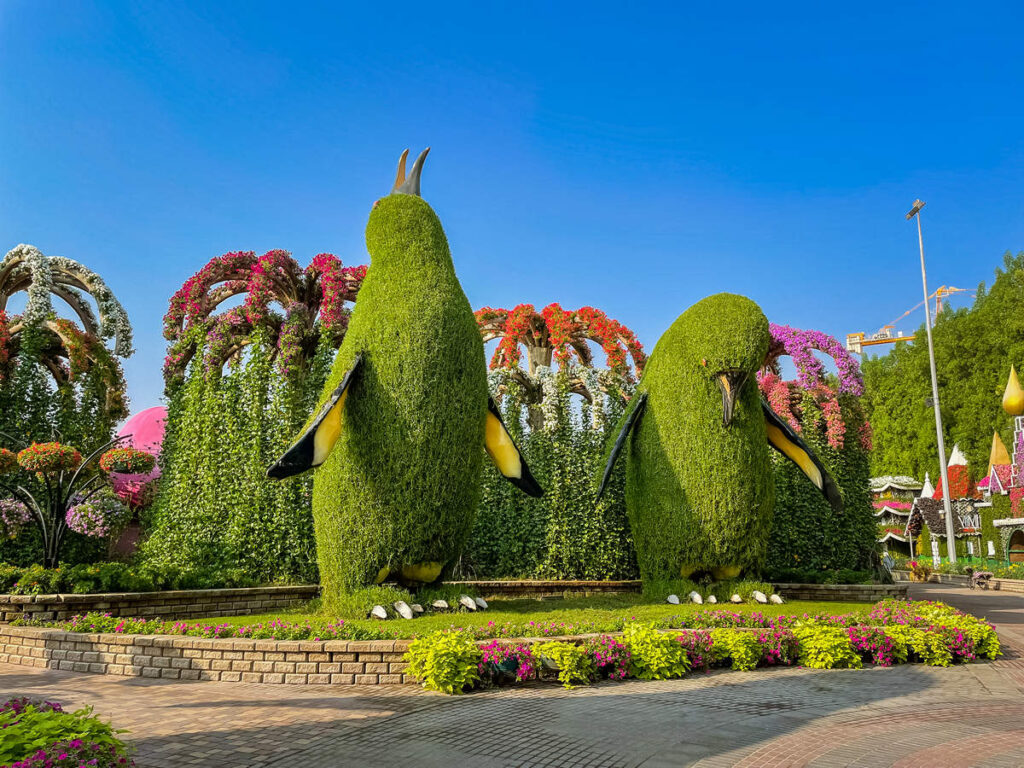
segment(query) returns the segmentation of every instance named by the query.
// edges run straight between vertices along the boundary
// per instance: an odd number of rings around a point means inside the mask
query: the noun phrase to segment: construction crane
[[[902,331],[895,331],[895,324],[899,322],[924,305],[927,302],[923,300],[902,314],[890,323],[883,326],[875,333],[869,336],[862,332],[846,334],[846,347],[847,351],[858,354],[863,354],[863,347],[895,343],[901,341],[911,341],[915,338],[914,334],[904,335]],[[954,294],[965,293],[973,299],[976,293],[968,289],[942,285],[927,300],[935,299],[934,318],[946,308],[950,296]]]

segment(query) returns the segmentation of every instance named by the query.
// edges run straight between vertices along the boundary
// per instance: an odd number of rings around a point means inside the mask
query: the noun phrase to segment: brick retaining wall
[[[192,619],[205,617],[249,615],[289,608],[319,595],[319,585],[299,585],[230,589],[188,590],[135,593],[29,595],[0,595],[0,625],[24,617],[40,621],[64,620],[76,615],[95,611],[109,613],[113,616],[153,618],[158,617],[168,620]]]
[[[993,578],[988,582],[988,589],[992,590],[1019,593],[1024,593],[1024,580]],[[931,583],[940,583],[969,588],[971,583],[970,577],[960,574],[952,574],[932,573],[927,580]],[[909,571],[893,570],[894,578],[899,582],[909,581]]]
[[[780,583],[775,585],[778,594],[789,600],[835,601],[848,602],[856,602],[861,601],[875,603],[888,598],[906,599],[909,585],[905,583],[884,585],[880,584],[856,585],[810,584]]]
[[[405,674],[406,664],[402,659],[410,640],[330,641],[325,642],[218,639],[157,635],[86,634],[32,627],[0,626],[0,662],[77,672],[153,678],[275,684],[322,684],[367,685],[414,683],[415,679]]]

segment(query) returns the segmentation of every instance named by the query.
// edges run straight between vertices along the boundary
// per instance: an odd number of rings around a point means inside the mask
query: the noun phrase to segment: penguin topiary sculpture
[[[419,195],[425,149],[406,178],[407,151],[402,154],[393,191],[373,205],[365,234],[371,261],[321,400],[321,406],[298,439],[268,471],[269,477],[281,479],[314,469],[313,510],[323,601],[328,608],[339,596],[393,575],[406,584],[435,583],[458,558],[470,532],[481,492],[483,448],[506,477],[531,496],[542,494],[488,395],[484,346],[471,307],[455,274],[447,240],[437,215]]]
[[[732,578],[763,561],[774,507],[774,484],[768,445],[772,446],[794,462],[825,495],[836,510],[842,508],[838,488],[818,458],[761,397],[755,377],[767,355],[770,340],[769,323],[758,305],[745,297],[724,293],[707,297],[686,310],[661,337],[649,359],[610,455],[598,494],[603,492],[618,455],[626,453],[626,504],[643,580],[687,578],[697,572],[709,572],[717,579]]]

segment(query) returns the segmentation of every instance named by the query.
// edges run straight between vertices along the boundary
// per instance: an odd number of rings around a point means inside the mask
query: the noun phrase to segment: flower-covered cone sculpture
[[[718,294],[704,299],[683,313],[663,335],[651,355],[610,456],[601,491],[621,450],[627,450],[626,502],[642,577],[646,580],[688,576],[697,571],[709,571],[717,578],[731,578],[763,559],[774,501],[774,485],[768,451],[770,444],[796,463],[837,509],[841,504],[838,489],[819,460],[788,424],[761,399],[755,376],[768,356],[770,340],[769,323],[757,304],[740,295]]]
[[[408,583],[434,582],[457,559],[470,532],[480,493],[483,447],[509,480],[534,496],[541,492],[488,399],[484,347],[474,316],[456,276],[444,231],[436,214],[418,194],[425,150],[406,179],[403,153],[393,193],[375,203],[365,232],[371,261],[317,413],[299,439],[269,471],[271,477],[284,478],[319,466],[314,479],[313,508],[323,597],[328,607],[340,594],[395,574]]]

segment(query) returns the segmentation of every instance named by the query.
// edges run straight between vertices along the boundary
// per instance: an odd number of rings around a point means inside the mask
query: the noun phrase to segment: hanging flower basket
[[[31,513],[27,506],[21,502],[13,499],[0,499],[0,538],[15,538],[23,526],[31,521]]]
[[[107,496],[102,496],[86,502],[77,504],[69,508],[66,515],[66,521],[69,529],[81,534],[98,538],[108,537],[120,531],[128,521],[130,516],[129,510],[118,499]]]
[[[31,472],[50,473],[66,470],[72,470],[78,467],[82,460],[81,454],[75,448],[56,442],[35,443],[17,454],[17,462],[24,469]]]
[[[101,469],[105,472],[113,472],[125,474],[145,474],[151,471],[155,464],[155,458],[152,454],[133,448],[112,448],[102,455],[99,462]]]
[[[17,457],[15,453],[6,449],[0,449],[0,475],[12,472],[17,468]]]

